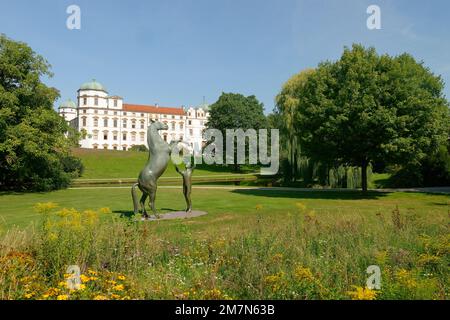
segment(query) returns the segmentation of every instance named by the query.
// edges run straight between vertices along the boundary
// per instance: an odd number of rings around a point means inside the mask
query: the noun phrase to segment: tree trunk
[[[367,172],[368,162],[365,160],[363,160],[361,164],[361,172],[362,186],[362,190],[364,193],[367,192]]]

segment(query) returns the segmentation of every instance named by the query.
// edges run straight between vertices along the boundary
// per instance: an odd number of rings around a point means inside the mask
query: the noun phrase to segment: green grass
[[[90,299],[101,297],[112,299],[132,298],[147,299],[347,299],[351,297],[386,299],[448,299],[449,196],[412,193],[370,193],[364,196],[357,192],[305,192],[242,190],[193,189],[194,209],[209,211],[208,215],[192,219],[171,221],[137,222],[130,218],[131,201],[129,189],[111,189],[78,189],[35,194],[3,194],[0,198],[0,212],[3,220],[0,251],[0,299],[44,298],[54,300],[58,294],[71,299]],[[90,269],[99,274],[94,280],[89,280],[83,290],[70,292],[60,286],[67,265],[78,265],[87,277]],[[160,188],[156,205],[161,211],[178,210],[184,206],[181,190]],[[379,265],[382,271],[382,290],[375,292],[362,291],[367,278],[366,269],[369,265]],[[35,202],[58,202],[59,208],[46,210],[45,204],[40,214],[33,211]],[[97,209],[108,206],[113,213],[98,213],[87,209]],[[22,229],[34,220],[34,228]],[[58,211],[63,207],[77,209],[69,211]],[[11,227],[17,224],[21,229]]]
[[[103,150],[83,149],[74,149],[73,153],[81,159],[85,169],[81,179],[110,179],[137,178],[141,169],[145,166],[148,158],[148,152]],[[233,174],[228,167],[219,165],[209,166],[205,164],[197,165],[195,176],[214,175],[220,175]],[[172,163],[170,163],[162,177],[174,177],[178,176]]]

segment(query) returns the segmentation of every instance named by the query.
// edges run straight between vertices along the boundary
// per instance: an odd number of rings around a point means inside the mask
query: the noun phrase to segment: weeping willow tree
[[[306,83],[309,77],[315,73],[315,69],[306,69],[291,77],[283,86],[281,91],[276,98],[276,108],[273,118],[280,130],[281,145],[283,158],[282,167],[285,182],[294,183],[299,183],[304,186],[311,187],[315,185],[328,186],[334,188],[361,188],[361,169],[353,166],[346,166],[334,164],[308,158],[301,152],[301,145],[299,141],[296,123],[296,115],[301,104],[301,89]],[[371,174],[370,167],[368,173]]]

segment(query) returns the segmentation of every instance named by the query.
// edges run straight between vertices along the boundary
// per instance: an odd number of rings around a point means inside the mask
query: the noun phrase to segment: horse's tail
[[[140,183],[136,183],[132,185],[131,192],[133,201],[134,209],[134,214],[137,214],[139,211],[139,204],[138,197],[136,192],[136,188],[139,184]]]

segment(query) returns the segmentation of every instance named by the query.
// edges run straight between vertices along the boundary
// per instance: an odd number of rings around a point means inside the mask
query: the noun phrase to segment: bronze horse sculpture
[[[148,126],[147,133],[147,141],[149,149],[149,157],[147,163],[140,173],[138,178],[138,182],[133,185],[131,190],[134,208],[134,214],[139,213],[139,204],[142,211],[143,216],[146,220],[149,217],[145,208],[145,202],[148,196],[150,199],[149,203],[152,211],[156,218],[161,217],[156,213],[155,200],[157,188],[157,179],[163,174],[166,169],[170,159],[171,147],[167,142],[162,139],[158,132],[160,130],[168,130],[167,124],[152,120],[152,123]],[[143,194],[138,202],[136,187],[138,187]]]

